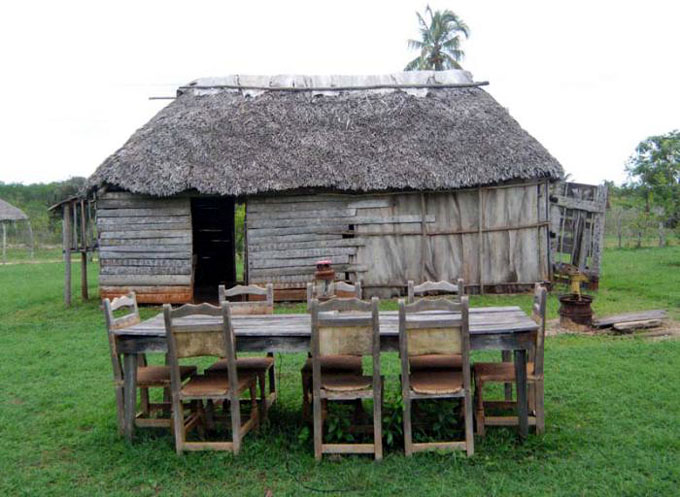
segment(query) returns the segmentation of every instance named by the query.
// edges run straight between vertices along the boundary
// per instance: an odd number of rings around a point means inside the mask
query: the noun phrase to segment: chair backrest
[[[135,292],[131,292],[126,295],[114,298],[113,300],[106,298],[102,300],[106,323],[114,378],[117,382],[122,380],[122,372],[121,359],[117,349],[117,342],[113,332],[117,330],[123,329],[138,323],[141,321],[137,304]],[[122,309],[129,310],[126,314],[116,317],[114,313]],[[144,364],[145,360],[144,358],[141,363]]]
[[[311,309],[311,301],[315,298],[319,299],[323,298],[327,299],[334,298],[355,298],[361,300],[362,298],[362,288],[361,281],[352,284],[342,281],[330,281],[327,295],[322,295],[321,286],[311,282],[307,282],[307,302],[308,310]]]
[[[312,349],[312,355],[322,356],[329,355],[372,355],[375,349],[379,350],[378,298],[373,298],[369,303],[354,298],[350,299],[332,299],[325,302],[320,302],[316,299],[312,299],[312,340],[316,342],[317,350]]]
[[[534,374],[539,375],[543,375],[544,359],[544,347],[545,333],[546,317],[547,295],[547,289],[541,283],[536,283],[534,289],[534,295],[532,307],[532,318],[539,326],[536,336],[536,340],[534,354]]]
[[[107,328],[109,332],[122,329],[131,326],[140,322],[140,317],[135,293],[131,292],[123,296],[117,297],[112,300],[107,298],[103,300],[103,305]],[[122,309],[126,309],[130,312],[116,318],[114,313]]]
[[[464,280],[460,277],[455,284],[445,281],[431,282],[433,281],[426,281],[423,283],[415,286],[412,280],[408,281],[407,303],[411,304],[415,302],[415,297],[419,295],[425,295],[431,292],[435,292],[438,294],[446,293],[455,295],[455,300],[460,301],[460,297],[464,294]]]
[[[230,297],[236,297],[240,296],[245,298],[244,301],[230,301],[231,315],[260,314],[273,314],[274,302],[274,298],[273,283],[268,283],[264,288],[256,285],[237,285],[227,290],[224,285],[219,285],[218,290],[219,304],[225,301]],[[263,299],[249,301],[246,297],[251,296],[265,297]]]
[[[409,357],[421,355],[440,354],[460,354],[462,359],[462,370],[465,388],[470,389],[470,368],[469,303],[467,296],[462,296],[459,302],[448,299],[422,299],[407,305],[403,299],[399,299],[399,342],[404,388],[409,389]]]
[[[341,299],[339,298],[320,303],[317,299],[312,299],[311,308],[311,324],[312,338],[311,342],[313,377],[315,384],[319,381],[321,370],[321,357],[331,355],[372,356],[374,386],[378,385],[380,374],[380,347],[378,297],[373,297],[369,303],[355,298]]]
[[[230,305],[226,302],[222,302],[220,306],[215,306],[205,303],[197,305],[187,304],[173,309],[170,304],[165,304],[163,308],[169,361],[173,386],[173,390],[178,389],[181,383],[181,378],[179,366],[179,359],[192,357],[209,356],[225,357],[227,361],[230,388],[234,389],[238,383],[236,367],[235,340],[231,320]]]

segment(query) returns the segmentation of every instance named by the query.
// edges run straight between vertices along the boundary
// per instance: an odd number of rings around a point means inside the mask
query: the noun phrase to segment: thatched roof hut
[[[171,197],[164,205],[177,210],[180,197],[216,196],[248,202],[247,276],[251,281],[276,280],[278,268],[281,282],[298,285],[310,277],[309,262],[319,250],[308,252],[297,263],[306,265],[302,274],[281,263],[254,264],[259,218],[268,217],[259,228],[281,230],[273,233],[281,244],[301,243],[305,229],[280,213],[272,218],[264,208],[292,195],[313,195],[320,202],[319,211],[310,218],[332,216],[333,223],[344,217],[328,212],[329,194],[354,195],[341,203],[346,216],[360,193],[368,199],[381,194],[428,192],[429,196],[497,185],[537,185],[560,178],[564,172],[555,158],[525,130],[465,71],[399,73],[385,76],[342,77],[298,76],[259,77],[235,76],[197,80],[178,89],[177,98],[138,131],[97,169],[88,182],[90,189],[105,187],[109,192],[120,191],[99,205],[122,206],[122,195],[144,195],[145,206],[152,198]],[[470,283],[479,278],[460,265],[443,272],[423,266],[417,271],[402,269],[390,271],[373,282],[377,285],[407,284],[404,278],[452,278],[466,275]],[[346,226],[360,226],[366,219],[391,214],[389,232],[411,223],[407,214],[398,216],[397,200],[380,207],[388,211],[364,211],[359,222],[345,221]],[[452,224],[439,226],[461,241],[469,231],[487,228],[471,226],[462,217],[479,218],[478,213],[468,212]],[[321,249],[331,234],[348,237],[348,227],[329,233],[317,230],[303,242]],[[526,220],[536,216],[539,191],[514,214]],[[185,236],[192,254],[196,255],[196,213],[185,212],[194,232]],[[330,250],[347,267],[356,266],[360,249],[342,258]],[[103,279],[117,282],[154,280],[147,278],[125,278],[119,273]],[[187,281],[187,278],[164,278],[157,281]],[[422,213],[419,223],[426,224],[427,213]],[[512,283],[501,278],[493,284]],[[263,250],[270,259],[272,250]],[[272,206],[271,212],[283,210]]]
[[[18,208],[1,199],[0,200],[0,222],[7,221],[16,221],[27,220],[28,216],[24,212]]]

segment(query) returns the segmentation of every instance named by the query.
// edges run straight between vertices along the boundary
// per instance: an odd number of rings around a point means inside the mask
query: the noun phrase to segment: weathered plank
[[[315,232],[299,234],[277,235],[270,237],[261,237],[258,239],[252,239],[252,234],[250,230],[248,232],[248,242],[249,246],[265,244],[293,243],[306,242],[311,243],[319,241],[336,240],[342,240],[343,238],[342,234],[336,233],[337,228],[333,228],[334,233],[320,234],[322,233]]]
[[[256,252],[266,252],[281,251],[303,249],[317,249],[341,247],[355,247],[364,246],[365,242],[359,238],[349,238],[347,239],[318,240],[298,242],[280,243],[269,243],[264,240],[257,244],[255,243],[249,244],[249,251],[252,255]]]
[[[137,259],[141,258],[148,259],[185,259],[190,260],[192,255],[190,251],[127,251],[105,250],[100,250],[99,255],[100,260],[109,259]]]
[[[252,260],[287,259],[307,258],[316,257],[331,257],[343,255],[354,255],[356,252],[356,247],[331,247],[327,248],[316,248],[293,250],[254,251],[250,255]]]
[[[660,319],[647,319],[649,320],[631,321],[618,323],[614,323],[612,326],[613,329],[617,331],[632,331],[638,329],[644,329],[658,327],[662,325],[663,321]]]
[[[659,319],[665,319],[668,313],[664,310],[650,310],[648,311],[634,312],[605,317],[599,319],[593,320],[592,326],[599,328],[603,328],[612,326],[616,323],[620,323]]]
[[[192,244],[180,238],[166,238],[159,244],[152,238],[143,238],[141,239],[102,239],[99,244],[100,248],[112,248],[112,250],[125,250],[125,247],[129,247],[132,251],[137,250],[149,250],[153,251],[157,249],[166,250],[183,250],[192,251]]]
[[[301,275],[306,274],[313,275],[316,269],[315,266],[300,266],[302,267],[288,268],[279,268],[257,269],[252,270],[252,278],[267,276],[267,277],[276,278],[277,276],[296,275]],[[337,273],[346,272],[363,272],[367,271],[367,266],[351,264],[339,264],[334,266],[334,268]]]
[[[115,217],[120,218],[146,216],[171,216],[186,215],[189,211],[188,204],[187,207],[178,207],[158,209],[153,208],[129,209],[97,209],[97,216],[102,218],[107,217]]]
[[[302,266],[309,266],[315,269],[315,264],[319,259],[318,255],[317,257],[280,259],[251,259],[249,262],[249,268],[253,270],[273,268],[288,268]],[[345,264],[349,263],[349,255],[336,255],[333,259],[333,264]]]
[[[362,200],[355,200],[348,203],[349,208],[359,209],[372,208],[386,208],[394,206],[393,196],[383,196],[385,197],[369,198]]]
[[[289,203],[275,204],[259,204],[249,201],[246,208],[248,216],[269,213],[280,213],[288,215],[292,213],[298,213],[307,216],[312,212],[323,210],[342,210],[348,208],[346,203],[340,202],[305,202],[294,204]]]
[[[161,232],[154,230],[141,230],[139,231],[106,231],[99,234],[101,239],[127,239],[144,238],[158,240],[170,238],[182,239],[189,243],[192,243],[192,235],[190,231],[184,230],[169,230]]]
[[[401,215],[399,216],[361,216],[329,218],[323,219],[311,218],[279,219],[269,219],[265,218],[253,220],[249,220],[249,229],[256,230],[264,228],[281,228],[301,226],[311,227],[318,226],[323,227],[333,225],[396,224],[423,223],[422,215]],[[432,224],[435,220],[434,216],[428,215],[425,222]]]
[[[191,264],[180,266],[162,266],[158,267],[150,266],[104,265],[100,268],[100,275],[191,275]]]
[[[105,198],[97,200],[97,209],[129,209],[150,208],[154,209],[163,208],[179,208],[187,205],[187,199],[171,199],[145,198],[130,197],[128,198],[113,199]]]
[[[296,235],[306,235],[298,239],[302,240],[313,240],[319,235],[330,235],[338,232],[338,226],[308,226],[281,228],[252,229],[249,225],[248,232],[248,236],[249,240],[260,238],[285,237],[289,237]],[[341,238],[341,236],[336,234],[337,238]],[[286,241],[293,241],[290,238]],[[274,242],[279,240],[270,240]]]
[[[100,274],[99,281],[100,285],[185,285],[190,285],[192,281],[191,275],[108,275]]]
[[[352,217],[356,215],[356,209],[347,209],[343,208],[333,209],[305,210],[299,210],[288,205],[286,210],[281,212],[270,212],[267,210],[252,212],[248,212],[248,218],[249,222],[257,222],[263,220],[272,220],[276,219],[281,220],[310,219],[343,218],[348,217]]]
[[[157,223],[157,224],[164,223],[173,223],[187,221],[191,221],[191,216],[187,213],[180,215],[167,216],[165,215],[145,216],[131,217],[123,222],[126,225],[136,224]],[[119,218],[105,217],[103,218],[97,218],[97,226],[120,226],[122,222]]]
[[[165,294],[180,293],[185,293],[190,286],[182,285],[125,285],[104,285],[100,287],[100,292],[120,292],[126,294],[132,291],[139,293],[152,293],[156,292]]]
[[[556,196],[556,204],[561,207],[596,213],[602,213],[606,207],[606,205],[599,202],[579,199],[575,198],[560,196]]]
[[[185,267],[183,266],[191,267],[191,262],[189,258],[181,259],[157,259],[135,258],[104,258],[99,260],[102,267],[107,266],[138,266],[161,267]]]

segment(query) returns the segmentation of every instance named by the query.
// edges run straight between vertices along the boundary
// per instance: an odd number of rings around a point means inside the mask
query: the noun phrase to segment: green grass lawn
[[[238,459],[224,453],[199,453],[176,457],[170,432],[142,430],[132,446],[117,436],[109,356],[103,318],[96,299],[82,305],[76,283],[73,309],[62,308],[62,263],[0,265],[0,495],[264,495],[268,488],[276,495],[677,495],[680,484],[680,340],[651,341],[640,338],[569,335],[549,338],[546,345],[546,389],[547,433],[543,436],[531,435],[525,444],[517,445],[513,429],[490,429],[486,439],[476,439],[476,455],[468,460],[460,454],[424,454],[405,459],[399,447],[387,449],[384,462],[377,464],[363,455],[314,462],[312,445],[300,419],[300,369],[304,355],[278,356],[280,400],[270,413],[270,423],[257,434],[248,434]],[[664,307],[680,319],[680,246],[606,251],[600,291],[596,295],[595,310],[600,314]],[[472,298],[472,306],[517,304],[528,310],[529,296],[487,296]],[[387,397],[393,399],[398,390],[396,355],[386,353]],[[549,317],[556,317],[556,299],[550,296]],[[141,309],[145,318],[159,311],[158,307]],[[96,280],[95,270],[90,272],[93,294]],[[279,310],[300,310],[302,306],[288,306]]]

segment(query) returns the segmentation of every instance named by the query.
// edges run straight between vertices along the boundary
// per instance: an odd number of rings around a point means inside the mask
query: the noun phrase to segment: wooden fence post
[[[2,224],[2,256],[3,264],[6,264],[6,222],[2,221],[0,224]]]
[[[65,306],[70,307],[71,303],[71,257],[70,250],[72,241],[71,228],[70,204],[67,201],[63,206],[63,247],[65,271],[64,276],[65,276],[64,285],[64,300]]]

